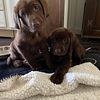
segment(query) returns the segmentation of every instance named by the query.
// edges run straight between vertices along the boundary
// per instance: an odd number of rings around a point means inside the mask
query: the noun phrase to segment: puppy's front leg
[[[10,55],[7,59],[7,65],[13,65],[15,67],[19,67],[23,65],[23,61],[20,55],[17,51],[15,47],[13,41],[10,46]]]
[[[18,46],[17,45],[19,52],[20,50],[20,53],[25,60],[25,61],[27,64],[28,65],[34,70],[35,70],[39,67],[38,66],[35,62],[34,56],[32,54],[31,49],[28,45],[27,48],[22,44]]]
[[[57,68],[56,72],[50,77],[51,82],[55,83],[56,84],[61,84],[62,80],[63,82],[64,76],[68,71],[72,64],[72,60],[71,59],[63,66],[59,66],[61,67]]]

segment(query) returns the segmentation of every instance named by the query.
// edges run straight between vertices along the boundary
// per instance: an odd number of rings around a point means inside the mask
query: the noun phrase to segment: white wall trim
[[[68,10],[69,4],[68,6],[69,0],[65,0],[64,11],[64,27],[66,27],[67,29],[68,25]]]

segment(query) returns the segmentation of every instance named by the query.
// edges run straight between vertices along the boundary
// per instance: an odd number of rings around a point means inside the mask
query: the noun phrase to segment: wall
[[[14,26],[15,26],[13,20],[13,9],[14,5],[17,0],[0,0],[0,37],[13,37],[15,32],[14,29],[15,31]]]
[[[68,28],[77,34],[81,34],[82,24],[83,16],[84,8],[85,0],[69,0],[67,1],[69,2],[64,5],[66,6],[65,9],[66,12],[66,7],[68,10],[67,13],[68,11],[67,15],[69,15],[67,17],[64,21],[64,26]],[[65,17],[66,17],[66,14],[65,12]],[[65,20],[67,19],[67,21]],[[67,7],[68,6],[68,9]]]

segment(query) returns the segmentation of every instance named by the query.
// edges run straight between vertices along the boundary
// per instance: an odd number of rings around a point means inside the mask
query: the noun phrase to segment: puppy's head
[[[70,38],[68,34],[67,35],[68,31],[66,29],[62,28],[61,28],[59,29],[58,29],[52,32],[52,34],[49,38],[49,42],[51,46],[51,51],[53,54],[54,55],[58,56],[62,56],[66,55],[69,48],[70,42]]]
[[[34,32],[40,29],[41,29],[41,28],[43,25],[47,16],[48,16],[47,6],[45,0],[19,0],[15,6],[14,11],[14,15],[15,27],[18,29],[26,29],[30,32]]]

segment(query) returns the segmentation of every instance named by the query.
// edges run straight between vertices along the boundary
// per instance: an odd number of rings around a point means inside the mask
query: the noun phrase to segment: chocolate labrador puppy
[[[81,44],[80,43],[78,39],[74,33],[68,31],[67,29],[63,28],[57,28],[57,29],[53,31],[51,36],[48,39],[48,40],[50,47],[50,53],[52,60],[53,63],[55,67],[54,70],[55,68],[55,73],[50,77],[52,78],[50,78],[53,83],[60,84],[63,80],[65,73],[68,72],[69,68],[72,66],[82,63],[82,59],[85,53],[85,51]]]
[[[10,46],[10,56],[7,60],[8,65],[9,64],[13,64],[15,67],[19,67],[23,65],[24,64],[28,65],[33,69],[39,69],[37,68],[41,66],[36,63],[36,61],[37,59],[42,56],[45,60],[48,67],[52,66],[51,63],[48,51],[48,46],[47,41],[48,33],[46,31],[46,19],[48,15],[47,5],[46,4],[45,0],[19,0],[14,9],[14,19],[17,30],[16,36],[15,37]]]

